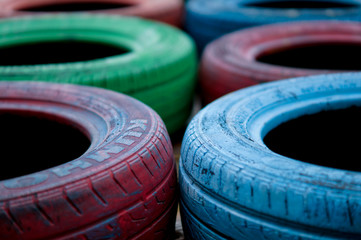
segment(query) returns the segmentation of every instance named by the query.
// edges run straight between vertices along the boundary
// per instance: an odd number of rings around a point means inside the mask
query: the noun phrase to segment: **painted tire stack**
[[[0,174],[0,239],[171,239],[173,235],[177,207],[177,177],[169,135],[185,126],[192,109],[197,68],[196,48],[192,39],[178,29],[141,18],[146,18],[181,27],[183,2],[179,0],[74,0],[2,0],[0,4],[0,93],[0,128],[5,140],[1,145],[9,151],[2,157],[12,163]],[[360,64],[348,58],[361,54],[361,22],[361,0],[264,1],[248,0],[187,0],[186,29],[195,40],[200,54],[208,43],[219,37],[205,49],[199,71],[202,102],[207,104],[229,92],[234,92],[208,105],[190,123],[183,139],[179,169],[180,177],[182,222],[186,236],[191,239],[361,239],[361,169],[355,165],[358,146],[352,134],[361,135],[361,83],[361,74],[318,75],[332,72],[361,70]],[[38,144],[44,148],[36,157],[36,162],[26,161]],[[32,143],[19,149],[10,144],[19,140],[21,134],[21,142]],[[277,80],[307,75],[317,75],[313,77]],[[12,154],[18,151],[20,157],[15,161]]]
[[[282,22],[310,20],[350,20],[361,21],[361,1],[357,0],[329,0],[325,1],[321,0],[302,1],[266,0],[261,1],[257,0],[189,0],[186,4],[185,28],[197,43],[198,49],[201,53],[208,43],[217,38],[223,35],[243,28],[247,28],[253,26]]]
[[[357,73],[340,74],[320,75],[263,84],[236,91],[213,102],[198,113],[188,127],[183,140],[180,163],[180,173],[181,203],[183,227],[189,239],[361,239],[361,175],[358,163],[358,137],[361,132],[359,124],[361,117],[361,75]],[[281,149],[274,149],[271,143],[276,142]],[[278,127],[284,130],[272,134]],[[288,146],[294,147],[287,153]],[[296,152],[296,156],[289,155]]]
[[[313,75],[338,71],[361,71],[361,64],[352,57],[361,54],[361,23],[357,22],[333,21],[305,21],[303,22],[281,23],[241,30],[226,35],[214,41],[207,46],[202,57],[200,69],[200,87],[203,103],[206,104],[228,93],[242,88],[261,83],[300,76]]]
[[[191,111],[197,66],[195,48],[192,40],[179,30],[172,27],[138,18],[85,14],[53,14],[51,15],[33,16],[4,19],[0,21],[0,45],[3,59],[0,65],[0,78],[4,80],[21,81],[19,80],[43,81],[95,86],[121,92],[136,98],[153,108],[163,119],[170,134],[184,125]]]
[[[183,4],[182,0],[90,0],[92,1],[86,0],[2,0],[0,3],[0,17],[10,17],[22,15],[29,15],[49,13],[70,12],[86,12],[94,14],[126,15],[141,17],[163,22],[169,24],[180,27],[183,21]]]
[[[177,182],[176,170],[171,143],[163,122],[153,110],[139,101],[122,94],[98,88],[65,84],[25,82],[2,82],[0,84],[0,117],[2,136],[2,158],[7,167],[1,168],[0,195],[0,231],[1,239],[159,239],[168,239],[172,236],[177,208],[176,186]]]

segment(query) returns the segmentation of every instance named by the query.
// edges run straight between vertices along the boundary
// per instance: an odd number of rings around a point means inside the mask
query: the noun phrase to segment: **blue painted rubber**
[[[352,106],[361,106],[361,73],[347,73],[345,74],[333,74],[283,80],[242,89],[222,97],[203,108],[190,122],[183,139],[179,167],[179,174],[184,228],[193,239],[203,239],[199,236],[218,236],[229,239],[361,239],[361,172],[357,172],[325,167],[299,161],[279,155],[267,148],[262,139],[271,130],[283,122],[308,114],[316,113],[323,110],[340,109]],[[197,230],[197,234],[190,233]]]
[[[185,239],[189,239],[208,240],[226,240],[227,238],[216,232],[212,229],[212,230],[207,228],[203,223],[198,220],[188,211],[186,206],[181,202],[180,203],[180,210],[181,216],[185,216],[187,217],[182,217],[183,233],[184,232]]]
[[[185,29],[195,40],[200,53],[209,42],[225,34],[240,29],[260,25],[282,22],[310,20],[346,20],[361,21],[361,0],[316,0],[319,2],[325,1],[329,2],[351,4],[355,6],[347,8],[309,9],[277,9],[254,7],[249,7],[248,4],[263,2],[271,2],[275,0],[189,0],[186,5]],[[284,0],[278,0],[279,3]],[[290,2],[289,0],[284,2]]]

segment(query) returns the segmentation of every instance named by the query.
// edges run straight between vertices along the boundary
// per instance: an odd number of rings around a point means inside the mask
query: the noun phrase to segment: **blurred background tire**
[[[79,12],[84,12],[96,14],[104,14],[125,15],[141,17],[163,22],[169,24],[179,27],[183,25],[183,9],[184,9],[182,0],[29,0],[2,0],[0,3],[0,17],[10,17],[22,15],[30,15],[52,13]]]
[[[223,35],[237,30],[254,26],[282,22],[312,20],[348,20],[361,21],[361,0],[316,0],[296,1],[274,0],[191,0],[186,3],[185,29],[194,39],[197,45],[200,54],[206,45],[213,40]]]
[[[203,104],[206,104],[230,92],[246,87],[257,84],[299,76],[314,75],[334,72],[361,71],[361,65],[353,56],[361,55],[361,23],[357,22],[333,21],[304,21],[300,22],[280,23],[240,30],[226,35],[210,43],[205,50],[201,60],[199,78]]]
[[[120,92],[137,98],[156,110],[167,126],[169,133],[173,133],[184,126],[192,108],[197,69],[197,61],[194,43],[191,38],[176,28],[148,20],[132,17],[85,14],[51,14],[38,16],[26,16],[0,20],[0,52],[2,56],[0,63],[0,79],[5,80],[17,81],[21,80],[53,82],[95,86]]]

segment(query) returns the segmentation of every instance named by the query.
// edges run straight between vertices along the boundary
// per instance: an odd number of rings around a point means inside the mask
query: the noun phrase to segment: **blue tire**
[[[305,115],[310,116],[321,112],[346,109],[355,106],[361,111],[361,73],[342,73],[307,77],[276,81],[242,89],[222,97],[203,108],[190,122],[183,139],[179,167],[179,176],[183,227],[186,234],[191,239],[303,239],[361,239],[361,171],[352,171],[298,160],[278,154],[265,145],[264,138],[269,132],[284,123]],[[339,159],[342,164],[346,159]]]
[[[277,8],[259,7],[257,3],[282,2],[291,2],[293,1],[275,0],[189,0],[186,4],[185,29],[195,40],[200,54],[206,45],[211,41],[227,33],[232,32],[237,30],[254,26],[282,22],[312,20],[344,20],[361,21],[361,0],[316,0],[308,2],[325,2],[325,4],[332,4],[330,8],[316,8],[312,9],[302,8]]]

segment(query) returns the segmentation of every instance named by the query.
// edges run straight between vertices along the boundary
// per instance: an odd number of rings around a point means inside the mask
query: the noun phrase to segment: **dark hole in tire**
[[[122,8],[131,6],[133,5],[128,4],[112,3],[108,3],[100,1],[96,2],[80,2],[76,3],[76,2],[63,3],[43,4],[45,5],[33,6],[19,9],[17,9],[21,11],[38,12],[69,12],[86,11],[107,10]]]
[[[343,2],[339,1],[340,2],[328,1],[263,1],[265,2],[260,1],[262,2],[257,2],[246,4],[245,5],[245,6],[250,7],[267,8],[276,9],[316,9],[335,8],[348,8],[357,7],[357,5],[355,4]]]
[[[341,169],[355,171],[361,171],[360,158],[360,143],[359,139],[361,132],[361,107],[353,107],[355,106],[346,109],[325,111],[310,115],[305,115],[295,119],[286,122],[271,130],[263,139],[266,146],[273,151],[281,155],[313,164],[318,165]]]
[[[255,58],[259,62],[287,67],[310,69],[329,70],[361,70],[361,62],[356,60],[355,56],[359,56],[361,53],[361,45],[354,44],[338,43],[332,44],[327,43],[323,44],[319,44],[304,46],[296,46],[292,48],[280,49],[270,53],[264,53]]]
[[[30,43],[9,46],[0,48],[0,66],[28,65],[47,64],[87,61],[124,54],[129,52],[127,49],[112,45],[93,42],[70,40],[66,40],[62,41]]]
[[[70,161],[79,157],[90,147],[90,139],[81,131],[63,119],[55,118],[53,119],[46,115],[42,115],[34,113],[20,112],[0,112],[1,152],[1,156],[3,167],[0,168],[0,180],[17,177],[47,169]]]

